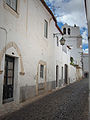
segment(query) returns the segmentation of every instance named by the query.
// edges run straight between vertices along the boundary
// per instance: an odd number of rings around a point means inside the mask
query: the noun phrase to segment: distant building
[[[77,70],[77,75],[78,73],[77,79],[81,77],[79,76],[82,76],[82,51],[83,53],[82,48],[82,37],[80,33],[80,29],[79,26],[73,25],[75,26],[71,26],[67,24],[64,24],[63,28],[62,26],[63,34],[65,35],[63,35],[66,41],[65,44],[69,46],[71,48],[70,53],[70,55],[73,60],[73,65],[76,66]]]

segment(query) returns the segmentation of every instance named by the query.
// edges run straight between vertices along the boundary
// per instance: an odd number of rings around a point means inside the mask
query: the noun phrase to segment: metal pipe
[[[5,52],[6,54],[6,50],[7,38],[7,30],[5,28],[1,27],[0,28],[1,30],[5,31],[6,35],[5,46]]]
[[[4,30],[6,33],[6,41],[7,39],[7,30],[5,28],[1,27],[0,28],[0,29]]]

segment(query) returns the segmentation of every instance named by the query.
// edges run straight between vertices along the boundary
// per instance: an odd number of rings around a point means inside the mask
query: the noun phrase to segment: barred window
[[[6,0],[6,4],[16,12],[17,12],[17,0]]]

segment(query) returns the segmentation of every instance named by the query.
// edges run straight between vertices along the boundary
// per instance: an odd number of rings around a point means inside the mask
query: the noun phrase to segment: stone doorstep
[[[27,100],[23,102],[18,104],[13,101],[2,105],[0,107],[0,117],[4,117],[2,116],[9,114],[18,110],[19,110],[26,105],[27,105],[36,101],[44,97],[45,96],[46,96],[52,93],[61,89],[65,87],[64,85],[63,87],[54,89],[53,90],[49,90],[49,91],[38,96],[36,96]]]

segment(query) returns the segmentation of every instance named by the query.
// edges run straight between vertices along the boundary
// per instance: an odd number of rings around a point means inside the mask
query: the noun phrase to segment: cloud
[[[84,4],[84,0],[47,0],[51,3],[51,7],[52,5],[55,9],[56,8],[54,12],[56,13],[53,13],[57,15],[57,21],[59,22],[68,23],[66,24],[72,25],[76,24],[81,27],[87,27],[87,25],[85,13]]]
[[[87,48],[86,49],[89,47],[88,46],[88,29],[84,27],[82,27],[80,31],[81,35],[82,35],[82,39],[83,49]]]
[[[87,49],[83,49],[83,53],[87,53],[88,55],[88,47]]]

